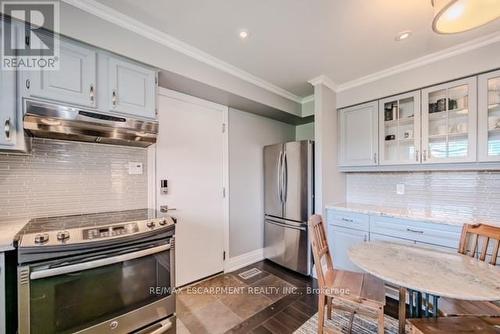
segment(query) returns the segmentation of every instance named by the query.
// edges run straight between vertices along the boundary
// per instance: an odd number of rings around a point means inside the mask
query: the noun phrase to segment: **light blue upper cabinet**
[[[16,146],[17,136],[17,120],[16,97],[16,72],[14,71],[0,70],[0,92],[1,90],[0,99],[0,148],[8,149]]]
[[[342,166],[371,166],[378,165],[378,102],[372,102],[339,110],[339,164]]]
[[[156,72],[150,68],[136,64],[114,56],[110,55],[108,59],[108,89],[109,99],[108,106],[109,110],[118,113],[123,113],[148,118],[156,118]]]
[[[17,130],[18,124],[16,104],[16,71],[0,69],[0,145],[0,150],[11,150],[16,148],[17,138],[18,135]],[[2,31],[1,20],[0,23],[0,37],[3,32]]]
[[[94,49],[66,39],[61,39],[60,44],[60,58],[58,70],[48,70],[34,71],[30,72],[27,78],[31,82],[26,82],[27,91],[29,96],[34,97],[58,101],[70,104],[94,108],[96,105],[96,61],[97,55]]]

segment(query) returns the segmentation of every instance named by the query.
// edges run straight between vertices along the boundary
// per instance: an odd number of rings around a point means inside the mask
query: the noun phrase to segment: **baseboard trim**
[[[224,266],[224,271],[225,273],[237,270],[244,267],[249,265],[260,261],[264,259],[264,252],[263,248],[261,248],[238,256],[229,258],[225,261]]]

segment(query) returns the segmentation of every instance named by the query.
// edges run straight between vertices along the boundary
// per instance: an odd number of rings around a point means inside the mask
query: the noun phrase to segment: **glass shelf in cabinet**
[[[432,140],[439,139],[446,139],[448,135],[449,134],[431,134],[427,137],[429,137],[429,139],[434,139]]]
[[[450,118],[452,115],[456,115],[456,117],[461,116],[467,116],[468,114],[468,108],[463,108],[459,109],[458,108],[454,109],[449,109],[448,112],[450,114]]]
[[[445,119],[447,118],[447,111],[438,111],[440,112],[429,113],[429,118],[430,120]]]
[[[457,132],[453,133],[450,133],[448,134],[449,138],[455,138],[466,137],[468,136],[468,132]]]

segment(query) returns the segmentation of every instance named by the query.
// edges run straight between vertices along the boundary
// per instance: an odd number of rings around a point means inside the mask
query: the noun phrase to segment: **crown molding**
[[[308,96],[302,98],[301,103],[302,104],[308,103],[314,101],[314,94],[312,94]]]
[[[336,92],[338,89],[337,84],[327,76],[325,75],[321,75],[319,76],[314,78],[308,81],[311,85],[315,86],[321,84],[327,87],[333,91]]]
[[[238,68],[186,43],[179,40],[172,36],[145,24],[118,11],[93,0],[79,1],[81,0],[61,0],[70,5],[116,25],[131,31],[141,36],[168,47],[183,54],[236,77],[280,96],[298,103],[302,103],[302,98],[286,90]]]
[[[467,42],[462,43],[440,51],[426,55],[421,57],[365,76],[338,85],[336,92],[340,92],[360,86],[397,74],[416,68],[442,60],[466,53],[471,51],[500,41],[500,32],[496,32]]]

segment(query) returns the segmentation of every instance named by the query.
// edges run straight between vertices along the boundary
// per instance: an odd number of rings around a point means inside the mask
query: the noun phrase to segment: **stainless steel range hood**
[[[24,129],[32,135],[36,137],[59,139],[76,141],[91,142],[127,146],[146,147],[156,142],[158,131],[158,121],[147,121],[130,117],[116,116],[106,114],[96,111],[62,105],[30,100],[24,100],[25,113],[24,118]]]

